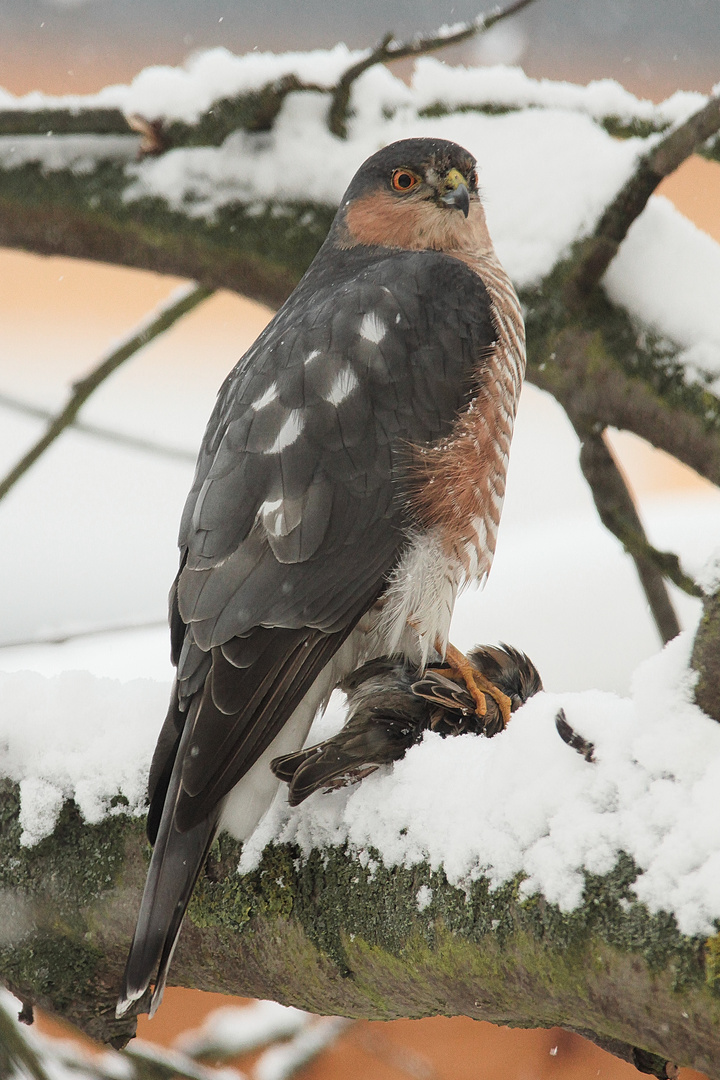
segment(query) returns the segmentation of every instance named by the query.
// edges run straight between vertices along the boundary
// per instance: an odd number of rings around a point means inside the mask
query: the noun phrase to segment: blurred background
[[[78,667],[113,677],[170,680],[165,614],[165,594],[175,572],[177,523],[192,474],[194,455],[220,381],[271,316],[267,308],[221,292],[120,369],[82,413],[101,435],[69,431],[0,505],[0,669],[31,668],[47,674]],[[484,597],[482,626],[470,625],[461,610],[458,645],[503,638],[529,651],[550,689],[604,688],[626,693],[633,669],[660,646],[631,565],[617,543],[602,530],[578,468],[576,439],[556,403],[530,386],[522,396],[497,561]],[[114,82],[127,82],[147,64],[179,64],[193,51],[221,44],[236,53],[370,45],[390,29],[400,38],[473,17],[480,10],[471,0],[445,5],[435,0],[332,0],[243,0],[0,0],[0,85],[10,92],[88,93]],[[527,11],[478,40],[439,55],[449,64],[519,64],[530,76],[586,82],[611,77],[638,95],[658,101],[679,89],[709,90],[720,78],[720,0],[537,0]],[[0,250],[0,395],[52,411],[62,406],[69,385],[179,284],[176,279],[101,265]],[[434,1080],[546,1080],[635,1077],[639,1074],[577,1037],[557,1030],[516,1032],[460,1018],[353,1024],[299,1075],[315,1080],[343,1077]],[[654,544],[677,551],[696,570],[720,535],[720,495],[710,484],[632,436],[616,434],[614,441]],[[693,158],[661,187],[682,213],[720,242],[720,166]],[[168,1046],[228,999],[172,989],[155,1020],[141,1020],[140,1035]],[[0,471],[5,472],[42,431],[42,421],[0,401]],[[683,625],[692,629],[698,617],[698,603],[673,591]],[[541,581],[537,574],[538,549],[555,552]],[[130,447],[113,438],[118,434],[154,442],[155,448]],[[259,1059],[251,1055],[238,1060],[252,1075]],[[59,1033],[59,1026],[41,1017],[41,1029]]]
[[[154,63],[179,64],[189,51],[223,44],[233,52],[325,48],[342,41],[354,48],[371,45],[389,30],[402,37],[472,18],[483,8],[474,0],[363,0],[362,4],[339,0],[266,0],[202,0],[12,0],[2,0],[0,7],[0,84],[19,93],[39,87],[48,92],[87,92],[116,81],[125,81],[141,68]],[[484,37],[445,54],[450,63],[520,63],[529,75],[582,82],[601,77],[614,77],[634,92],[648,97],[665,96],[678,87],[707,91],[718,80],[717,57],[720,52],[720,6],[716,0],[542,0]]]

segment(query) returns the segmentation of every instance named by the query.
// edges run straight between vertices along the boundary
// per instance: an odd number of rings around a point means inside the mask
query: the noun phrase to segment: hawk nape
[[[397,652],[418,665],[445,658],[455,593],[465,581],[485,578],[491,565],[503,499],[512,428],[525,364],[524,331],[517,297],[493,250],[479,196],[474,158],[457,144],[437,139],[409,139],[390,145],[367,160],[353,178],[321,249],[295,291],[226,379],[209,422],[180,528],[181,565],[170,598],[171,639],[178,675],[150,771],[148,833],[154,848],[117,1014],[137,1001],[154,1011],[160,1001],[175,943],[194,884],[219,826],[244,839],[264,814],[278,785],[269,762],[301,748],[315,712],[341,678],[372,657]],[[463,674],[479,707],[485,701],[468,668]],[[509,716],[509,700],[495,689],[502,713]]]

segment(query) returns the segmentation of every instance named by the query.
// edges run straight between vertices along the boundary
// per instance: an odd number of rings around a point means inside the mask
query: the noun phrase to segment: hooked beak
[[[461,209],[466,219],[469,212],[469,193],[465,177],[457,168],[452,168],[448,172],[442,185],[443,193],[440,197],[440,202],[450,208]]]
[[[441,197],[441,202],[448,207],[462,210],[464,217],[468,218],[469,208],[469,192],[466,184],[463,182],[458,184],[455,188],[448,191]]]

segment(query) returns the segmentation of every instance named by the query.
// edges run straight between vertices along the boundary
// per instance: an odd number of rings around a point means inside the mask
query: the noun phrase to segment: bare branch
[[[0,136],[11,135],[50,135],[75,134],[124,135],[128,133],[128,122],[120,109],[87,107],[79,109],[0,109]]]
[[[351,86],[369,68],[379,63],[387,63],[404,58],[420,56],[452,45],[456,45],[490,29],[496,23],[517,13],[535,0],[515,0],[505,8],[496,8],[493,12],[452,28],[446,32],[439,31],[432,37],[417,37],[402,43],[394,41],[392,34],[386,35],[377,46],[362,59],[346,70],[333,91],[333,98],[328,115],[328,127],[333,134],[345,139]]]
[[[59,632],[53,635],[29,639],[5,641],[0,644],[0,650],[48,645],[60,645],[75,640],[102,635],[161,628],[167,628],[167,617],[161,619],[106,626],[65,633]]]
[[[589,484],[602,524],[619,539],[634,562],[660,637],[664,644],[676,637],[681,628],[664,582],[663,575],[654,562],[647,557],[646,549],[650,547],[627,484],[601,434],[589,433],[581,441],[580,462],[583,474]]]
[[[197,452],[178,447],[174,447],[97,425],[86,423],[76,419],[70,426],[76,431],[101,440],[155,455],[195,464]],[[51,411],[0,392],[0,407],[39,419],[53,421],[56,417]]]
[[[585,243],[568,279],[566,287],[566,300],[570,307],[581,306],[592,290],[599,282],[634,220],[640,215],[650,196],[664,177],[676,170],[694,151],[720,130],[720,95],[711,97],[703,107],[682,124],[673,129],[640,160],[634,173],[604,212],[592,237]]]
[[[192,283],[181,288],[139,329],[128,338],[83,379],[75,383],[71,397],[64,408],[49,424],[44,434],[10,471],[0,483],[0,501],[11,489],[65,429],[73,423],[80,409],[92,394],[117,368],[154,338],[165,331],[187,313],[212,294],[211,289]]]
[[[699,416],[679,406],[672,407],[643,379],[626,375],[602,350],[595,334],[576,328],[562,331],[553,342],[553,360],[534,363],[528,374],[528,381],[552,393],[565,409],[577,430],[588,431],[596,423],[602,431],[607,426],[633,432],[683,462],[714,483],[720,485],[720,445],[717,432],[707,427]]]

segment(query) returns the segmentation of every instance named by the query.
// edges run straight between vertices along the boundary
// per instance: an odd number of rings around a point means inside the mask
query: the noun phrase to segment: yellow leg
[[[478,716],[485,716],[487,711],[485,697],[486,693],[495,700],[500,710],[505,727],[509,722],[511,715],[511,699],[501,691],[489,680],[471,664],[467,657],[451,644],[448,645],[445,655],[446,663],[453,673],[461,677],[476,705]]]

